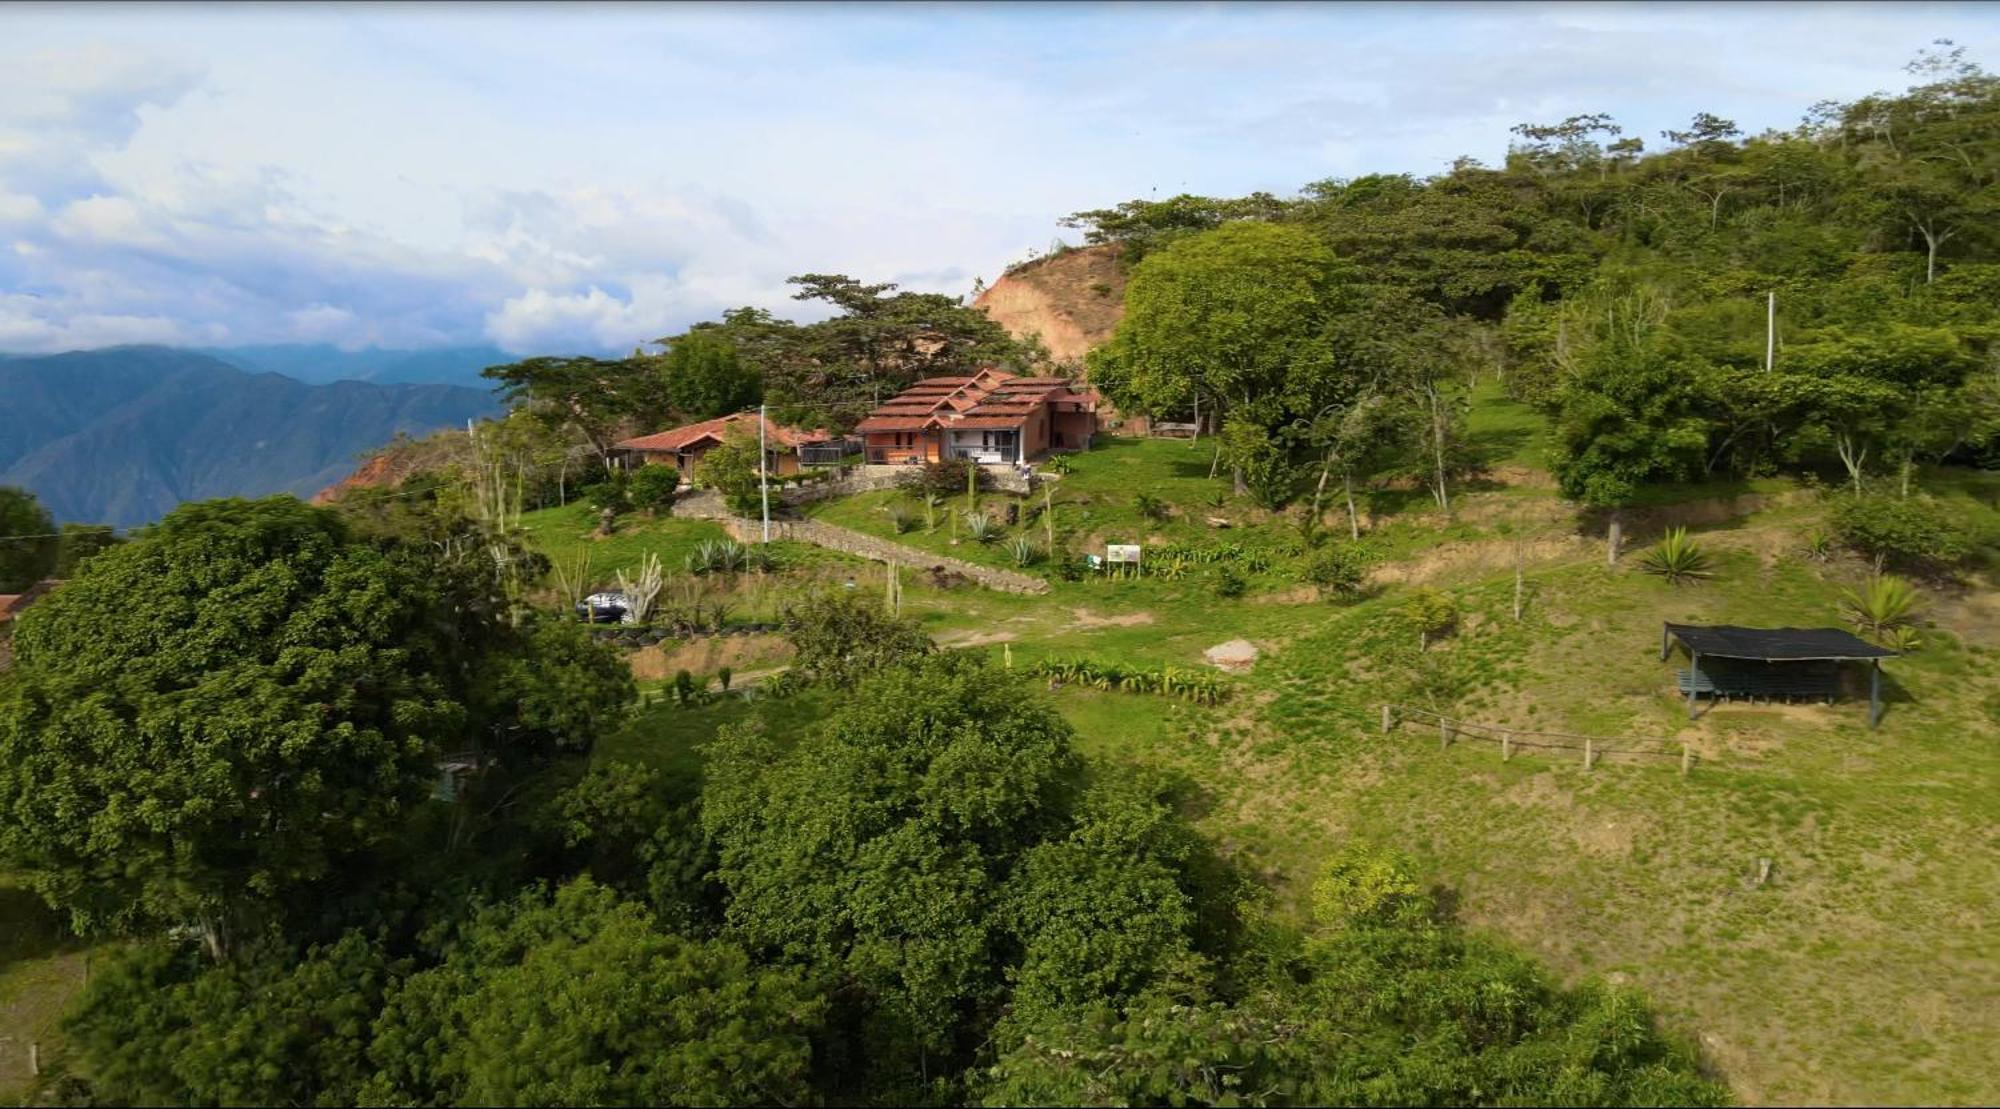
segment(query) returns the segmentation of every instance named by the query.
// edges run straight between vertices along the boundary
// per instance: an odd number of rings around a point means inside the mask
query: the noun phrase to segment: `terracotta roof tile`
[[[754,436],[757,432],[757,419],[754,413],[738,413],[627,440],[613,444],[616,449],[647,451],[678,451],[706,439],[722,440],[731,429],[739,428]],[[794,447],[801,443],[825,440],[827,436],[825,429],[803,430],[769,422],[766,434],[769,442],[785,447]]]

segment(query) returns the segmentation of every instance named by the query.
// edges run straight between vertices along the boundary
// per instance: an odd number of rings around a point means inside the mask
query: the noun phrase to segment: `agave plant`
[[[1914,647],[1915,635],[1912,626],[1921,606],[1921,596],[1912,584],[1896,575],[1876,575],[1862,589],[1846,591],[1841,600],[1843,615],[1861,631],[1885,645],[1896,647],[1898,638],[1907,638]]]
[[[1641,560],[1641,568],[1648,573],[1658,575],[1675,584],[1711,576],[1711,561],[1700,545],[1689,537],[1684,527],[1676,527],[1668,532]]]
[[[903,505],[899,503],[887,506],[884,510],[895,533],[904,535],[914,529],[916,522],[912,513]]]
[[[976,542],[989,543],[999,538],[1002,528],[991,515],[983,512],[970,512],[965,514],[964,521],[967,535]]]
[[[685,556],[684,565],[689,574],[700,575],[710,573],[717,569],[718,554],[716,548],[716,540],[703,540]]]
[[[1039,562],[1042,557],[1042,551],[1029,537],[1022,535],[1014,538],[1009,545],[1009,551],[1017,565],[1027,567]]]

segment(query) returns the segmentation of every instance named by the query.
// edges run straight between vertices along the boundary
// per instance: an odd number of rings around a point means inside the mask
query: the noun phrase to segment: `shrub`
[[[1157,522],[1167,520],[1169,513],[1169,509],[1166,503],[1156,496],[1142,491],[1134,497],[1134,507],[1141,517]]]
[[[677,704],[685,707],[694,703],[696,696],[696,688],[694,680],[690,672],[685,669],[679,669],[673,680],[673,693]]]
[[[1351,844],[1343,848],[1328,865],[1312,889],[1312,911],[1316,922],[1340,928],[1358,922],[1386,923],[1423,914],[1427,906],[1423,889],[1400,860],[1389,854],[1372,851]]]
[[[946,498],[966,492],[968,484],[968,471],[978,470],[968,459],[951,459],[926,464],[898,477],[901,487],[919,495],[929,493]],[[983,472],[976,480],[984,484]]]
[[[627,483],[627,491],[631,503],[640,508],[651,511],[670,511],[680,482],[680,472],[674,467],[669,465],[650,464],[639,467],[630,477]]]
[[[1213,588],[1216,595],[1223,598],[1239,598],[1247,591],[1247,582],[1243,575],[1232,566],[1223,565],[1218,567],[1213,576]]]
[[[631,503],[628,493],[627,480],[622,472],[586,487],[582,491],[582,498],[593,507],[601,511],[607,509],[617,513],[630,510]]]
[[[1082,658],[1045,659],[1035,664],[1030,673],[1096,690],[1151,694],[1176,697],[1206,705],[1218,704],[1228,696],[1229,686],[1219,675],[1167,666],[1157,670],[1134,669],[1115,663]]]
[[[1450,596],[1432,588],[1424,587],[1413,591],[1402,607],[1403,616],[1419,634],[1420,648],[1427,648],[1430,639],[1450,630],[1457,621],[1457,606]]]
[[[1971,553],[1972,541],[1964,526],[1927,497],[1901,497],[1873,494],[1841,500],[1831,515],[1832,528],[1843,544],[1883,564],[1922,568],[1951,565],[1960,562]]]
[[[1887,646],[1908,649],[1897,645],[1899,639],[1915,647],[1913,623],[1921,606],[1921,595],[1907,580],[1893,575],[1877,575],[1859,590],[1849,590],[1844,593],[1840,605],[1844,616],[1862,632]]]
[[[717,675],[722,691],[726,693],[730,688],[733,676],[733,671],[731,667],[723,666],[718,669]]]
[[[1363,551],[1352,543],[1324,547],[1313,552],[1307,557],[1302,570],[1303,579],[1318,587],[1323,598],[1350,598],[1359,594],[1366,575],[1367,560]]]
[[[1644,572],[1662,577],[1671,583],[1678,584],[1700,578],[1711,576],[1709,557],[1699,544],[1689,537],[1684,527],[1677,527],[1670,530],[1641,560],[1641,567]]]
[[[888,506],[885,510],[892,528],[896,534],[905,534],[914,529],[916,522],[914,515],[903,505],[899,503]]]

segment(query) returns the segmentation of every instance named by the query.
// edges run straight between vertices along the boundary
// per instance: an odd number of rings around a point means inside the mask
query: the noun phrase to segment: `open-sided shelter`
[[[1728,625],[1703,626],[1667,623],[1662,627],[1661,658],[1666,660],[1676,640],[1690,653],[1690,667],[1677,672],[1680,690],[1687,696],[1690,718],[1696,714],[1696,698],[1703,693],[1715,698],[1832,700],[1840,690],[1839,665],[1846,662],[1866,662],[1870,667],[1869,726],[1877,726],[1881,715],[1880,660],[1900,653],[1871,643],[1843,630],[1830,628],[1752,628]]]

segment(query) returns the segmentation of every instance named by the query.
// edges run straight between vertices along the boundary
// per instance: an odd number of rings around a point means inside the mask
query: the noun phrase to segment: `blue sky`
[[[211,345],[302,341],[409,347],[489,341],[518,352],[623,349],[744,303],[798,315],[783,281],[790,273],[837,272],[955,294],[1053,240],[1061,214],[1147,194],[1292,192],[1306,181],[1378,171],[1438,172],[1460,153],[1498,162],[1513,123],[1605,110],[1648,141],[1703,109],[1736,119],[1749,131],[1794,125],[1812,102],[1904,86],[1901,65],[1934,37],[1952,37],[1988,66],[2000,64],[2000,7],[1969,5],[909,5],[0,7],[0,351],[58,350],[134,341]]]

